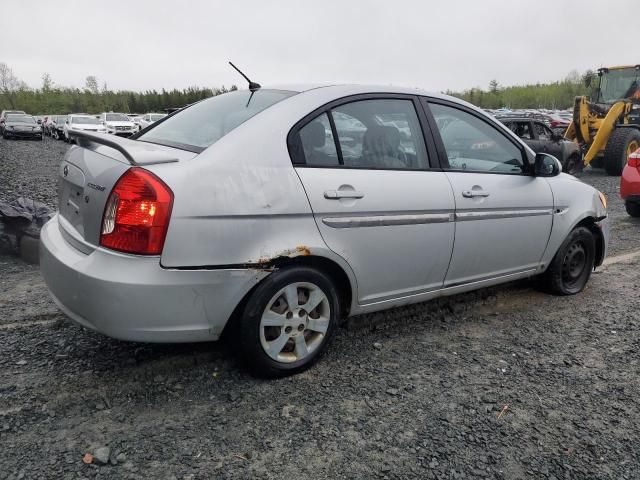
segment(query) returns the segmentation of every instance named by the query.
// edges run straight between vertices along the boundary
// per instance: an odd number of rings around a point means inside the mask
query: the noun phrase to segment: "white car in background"
[[[107,133],[122,136],[129,137],[138,131],[138,127],[136,125],[128,116],[122,113],[104,112],[100,116],[101,123],[105,128]]]
[[[71,131],[87,131],[97,133],[107,133],[107,129],[101,124],[100,120],[92,116],[83,114],[84,115],[73,114],[68,116],[63,126],[63,130],[64,140],[68,143],[73,142],[69,133]]]
[[[166,114],[158,113],[148,113],[138,118],[137,124],[139,125],[139,129],[141,130],[158,121],[167,116]]]

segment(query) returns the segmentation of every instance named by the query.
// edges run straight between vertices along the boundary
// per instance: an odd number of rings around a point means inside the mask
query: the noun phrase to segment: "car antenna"
[[[251,92],[255,92],[257,90],[261,88],[261,85],[257,83],[252,81],[237,67],[230,61],[228,62],[249,84],[249,89]]]

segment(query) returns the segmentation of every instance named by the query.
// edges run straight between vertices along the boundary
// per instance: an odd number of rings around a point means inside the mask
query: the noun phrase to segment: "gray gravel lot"
[[[640,385],[638,381],[640,344],[640,257],[630,256],[597,270],[584,294],[562,298],[541,294],[525,282],[354,319],[338,332],[329,351],[312,370],[291,378],[265,382],[248,376],[234,355],[234,344],[149,345],[119,342],[70,324],[49,299],[37,269],[12,257],[0,257],[0,479],[160,478],[165,479],[241,478],[358,478],[635,479],[640,471]],[[43,142],[0,141],[0,201],[25,195],[55,206],[56,168],[67,146],[48,138]],[[607,194],[613,223],[612,256],[635,251],[640,223],[627,217],[618,195],[618,179],[589,170],[581,177]],[[82,463],[84,453],[96,455],[92,465]]]

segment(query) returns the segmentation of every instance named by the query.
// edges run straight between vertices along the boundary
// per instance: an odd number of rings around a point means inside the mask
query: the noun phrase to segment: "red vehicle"
[[[640,148],[630,155],[629,154],[627,165],[624,167],[621,178],[620,194],[625,203],[626,211],[633,217],[640,217]]]

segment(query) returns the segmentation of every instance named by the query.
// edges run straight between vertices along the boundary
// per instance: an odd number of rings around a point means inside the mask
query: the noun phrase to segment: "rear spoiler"
[[[78,145],[88,149],[95,150],[96,144],[105,146],[113,149],[119,152],[130,164],[135,166],[153,164],[179,162],[178,158],[171,156],[164,151],[156,148],[151,144],[146,143],[123,138],[108,134],[93,133],[86,131],[77,131],[71,130],[67,133],[70,137],[74,137]]]

